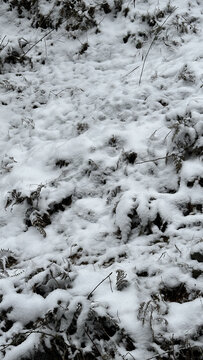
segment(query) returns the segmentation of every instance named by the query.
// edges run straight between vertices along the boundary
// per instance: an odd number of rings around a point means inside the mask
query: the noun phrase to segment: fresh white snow
[[[201,359],[203,347],[202,257],[202,228],[203,174],[202,159],[203,109],[203,65],[202,48],[203,3],[197,0],[189,1],[126,0],[120,1],[85,1],[86,6],[96,7],[95,14],[97,25],[86,30],[66,31],[66,21],[56,30],[35,28],[26,9],[20,17],[12,1],[0,1],[0,249],[0,360],[37,359],[31,354],[43,344],[45,350],[52,347],[51,339],[60,333],[68,347],[71,342],[76,348],[66,359],[84,359],[75,356],[79,348],[98,359],[146,360],[151,358],[168,359]],[[39,12],[56,20],[59,13],[54,1],[39,0]],[[103,333],[98,324],[106,317],[116,327],[115,334],[106,339],[97,336],[97,330]],[[15,50],[20,57],[27,52],[25,62],[15,61],[11,57]],[[75,315],[78,329],[68,334]],[[101,6],[107,2],[111,11],[105,13]],[[133,347],[126,345],[127,337],[133,342]]]

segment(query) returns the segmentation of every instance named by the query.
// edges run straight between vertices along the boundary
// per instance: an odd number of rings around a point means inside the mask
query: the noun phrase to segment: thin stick
[[[157,35],[155,35],[150,45],[146,54],[144,58],[142,67],[139,80],[139,86],[141,83],[143,73],[146,60],[151,49],[153,44],[156,39]]]
[[[122,77],[124,78],[126,77],[133,72],[141,66],[137,66],[129,72]]]
[[[2,39],[0,43],[0,50],[3,50],[8,44],[8,40],[6,44],[6,45],[3,46],[3,43],[6,37],[6,34]]]
[[[117,317],[119,321],[120,324],[121,322],[118,311],[117,309]]]
[[[163,28],[163,27],[168,20],[172,14],[176,9],[177,8],[174,8],[171,14],[169,14],[167,18],[163,21],[163,23],[159,26],[158,27],[155,32],[154,38],[153,38],[151,43],[144,58],[142,67],[139,80],[139,86],[141,83],[142,77],[146,61],[153,44],[157,38],[157,36],[159,33]]]
[[[109,276],[109,280],[111,292],[113,292],[112,283],[110,278]]]
[[[112,275],[112,271],[111,273],[98,283],[96,287],[90,292],[87,298],[90,299],[90,298],[95,290],[107,279]]]
[[[173,154],[169,155],[163,157],[160,157],[155,159],[147,160],[140,162],[135,162],[135,165],[137,165],[150,162],[154,162],[160,160],[167,159],[168,157],[172,157],[175,155]]]
[[[32,330],[24,332],[20,333],[23,334],[30,336],[28,335],[30,335],[34,333],[39,334],[45,335],[46,336],[50,336],[54,338],[56,335],[48,333],[43,331],[37,330]]]
[[[176,244],[175,246],[177,250],[178,250],[181,255],[182,253],[178,247],[177,246]]]
[[[0,48],[2,46],[4,41],[6,37],[6,35],[4,35],[4,36],[0,43]],[[3,50],[8,43],[7,41],[7,44],[0,50]]]
[[[161,157],[154,159],[145,160],[141,162],[135,162],[134,166],[135,165],[138,165],[150,162],[154,162],[159,160],[163,160],[166,159],[166,160],[170,157],[179,156],[176,154],[169,154],[171,155],[167,155],[163,157]],[[118,169],[120,157],[118,161],[117,160],[116,170]],[[126,168],[125,169],[126,171]]]
[[[27,335],[26,339],[25,340],[29,337],[28,336],[29,336],[34,333],[41,334],[46,336],[50,336],[54,338],[55,336],[55,335],[47,333],[43,331],[35,330],[29,330],[31,331],[27,331],[19,333],[18,336],[23,335]],[[4,345],[0,345],[0,349],[4,350],[5,349],[8,347],[13,345],[13,340],[9,343]]]
[[[2,44],[6,37],[6,36],[5,34],[1,41],[0,45],[2,45]]]
[[[52,29],[44,35],[30,47],[23,55],[23,56],[27,55],[27,53],[31,51],[37,44],[45,38],[51,33],[56,30],[54,29]]]
[[[168,354],[174,351],[172,349],[165,352],[163,352],[161,353],[146,359],[147,360],[149,360],[154,359],[163,355]],[[183,348],[179,348],[178,351],[188,349],[188,347],[181,347]]]
[[[102,358],[102,355],[95,343],[94,341],[89,334],[87,330],[85,330],[85,332],[88,337],[97,351]]]
[[[46,58],[48,57],[48,53],[47,48],[46,39],[44,39],[45,48]]]

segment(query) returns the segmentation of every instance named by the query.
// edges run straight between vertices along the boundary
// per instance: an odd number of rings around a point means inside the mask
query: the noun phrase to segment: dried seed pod
[[[126,281],[126,277],[127,275],[123,270],[119,269],[116,271],[117,273],[116,287],[118,291],[121,291],[129,286],[129,283],[127,279]]]

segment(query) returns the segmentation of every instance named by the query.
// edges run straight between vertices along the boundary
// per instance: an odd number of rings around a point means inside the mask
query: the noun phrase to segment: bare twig
[[[138,165],[151,162],[155,162],[161,160],[166,160],[171,157],[173,158],[174,157],[178,155],[176,154],[168,154],[170,155],[166,155],[166,156],[153,159],[146,160],[139,162],[135,162],[134,165]],[[117,170],[119,166],[120,157],[118,161],[117,162],[116,167],[115,169]],[[127,165],[125,168],[125,172],[127,169]],[[127,174],[128,173],[124,174],[127,175]]]
[[[164,140],[165,141],[168,136],[169,136],[172,131],[173,130],[170,130],[165,137]]]
[[[3,50],[8,44],[8,40],[7,42],[4,46],[3,43],[6,37],[6,34],[2,39],[0,43],[0,50]]]
[[[149,360],[154,359],[163,355],[168,354],[173,352],[173,349],[169,350],[165,352],[163,352],[159,354],[158,354],[146,359],[147,360]],[[184,350],[188,348],[189,347],[181,347],[183,348],[179,348],[178,351]]]
[[[176,249],[178,250],[181,255],[182,253],[178,247],[179,246],[175,245]]]
[[[46,39],[44,39],[44,43],[45,47],[46,59],[48,57],[48,53],[47,48]]]
[[[153,44],[157,38],[157,35],[155,35],[150,45],[144,58],[142,67],[139,80],[139,86],[141,83],[143,73],[146,60],[153,45]]]
[[[155,34],[148,49],[143,61],[142,67],[139,80],[139,86],[141,83],[142,77],[146,61],[150,51],[154,43],[157,38],[157,36],[163,28],[165,24],[177,8],[174,7],[173,11],[170,13],[160,26],[155,30]]]
[[[109,277],[109,281],[111,292],[113,292],[112,283],[110,276]]]
[[[28,53],[29,52],[40,42],[50,34],[54,31],[56,30],[54,29],[52,29],[49,31],[44,35],[30,47],[23,55],[24,56],[26,56]]]
[[[123,76],[123,78],[127,77],[129,75],[141,66],[137,66],[129,72]]]
[[[117,317],[119,321],[120,324],[121,322],[118,311],[117,309]]]
[[[46,33],[37,41],[23,54],[23,57],[27,55],[28,53],[29,52],[40,42],[44,39],[50,34],[54,31],[56,31],[56,29],[54,28],[50,30]],[[53,10],[55,5],[54,5],[50,12],[45,19],[46,20],[50,15]],[[62,21],[61,25],[67,20],[65,19],[66,20]]]
[[[22,332],[18,334],[18,338],[19,337],[22,335],[26,335],[25,341],[31,334],[40,334],[45,336],[49,336],[53,338],[55,338],[56,335],[55,334],[51,334],[44,331],[36,330],[27,330],[29,331]],[[14,345],[13,339],[11,342],[6,344],[0,345],[1,352],[3,350],[4,350],[10,346]]]
[[[160,160],[166,159],[170,157],[173,157],[174,155],[175,154],[171,154],[163,157],[161,157],[154,159],[147,160],[140,162],[135,162],[135,165],[137,165],[150,162],[154,162]]]
[[[99,355],[102,357],[102,355],[94,341],[89,334],[87,330],[85,330],[85,332],[88,337],[92,343]]]
[[[55,334],[51,334],[44,331],[36,330],[32,330],[28,331],[22,332],[23,336],[24,334],[29,336],[30,335],[34,333],[39,334],[46,335],[44,336],[49,336],[54,338],[56,336]]]
[[[90,292],[87,298],[90,299],[90,298],[95,290],[107,279],[112,275],[112,271],[108,276],[106,276],[103,280],[99,282],[95,288]]]
[[[0,43],[0,47],[2,45],[4,40],[5,40],[6,36],[5,34]]]

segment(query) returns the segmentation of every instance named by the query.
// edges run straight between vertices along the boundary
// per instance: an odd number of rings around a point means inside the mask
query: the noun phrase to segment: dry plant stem
[[[87,298],[90,299],[90,298],[95,290],[107,279],[112,275],[112,271],[111,273],[98,283],[96,287],[90,292]]]
[[[4,40],[5,40],[6,36],[6,34],[2,39],[0,45],[2,45]]]
[[[177,8],[174,8],[171,14],[168,15],[168,16],[158,28],[155,32],[154,38],[153,38],[151,43],[144,58],[142,67],[139,80],[139,86],[141,83],[142,77],[146,61],[150,51],[153,45],[153,44],[157,38],[157,36],[159,33],[163,28],[163,27],[173,13],[176,9]]]
[[[137,66],[129,72],[123,76],[123,78],[127,77],[129,75],[137,69],[140,67],[138,66]]]
[[[89,334],[87,330],[85,330],[85,332],[88,337],[97,351],[102,358],[102,355],[95,343],[94,341]]]
[[[163,355],[168,354],[173,352],[172,348],[171,350],[169,350],[167,351],[156,355],[146,359],[147,360],[149,360],[154,359]],[[177,350],[182,350],[187,349],[187,347],[183,347]]]
[[[147,160],[140,162],[135,162],[134,165],[138,165],[151,162],[155,162],[161,160],[166,160],[171,157],[177,156],[177,154],[172,154],[162,157],[154,159]],[[116,166],[116,170],[118,169],[119,163],[119,159]],[[126,171],[126,168],[125,169]],[[127,177],[127,174],[126,175]]]
[[[117,309],[117,317],[119,321],[120,324],[121,322],[118,311]]]
[[[56,30],[54,29],[52,29],[43,36],[36,42],[25,52],[23,56],[26,56],[28,53],[29,52],[40,42],[45,38],[51,33]]]
[[[111,292],[113,292],[112,284],[110,276],[109,277],[109,281]]]
[[[54,338],[56,336],[54,335],[43,331],[35,330],[30,330],[32,331],[28,331],[21,333],[27,335],[28,335],[28,336],[34,333],[39,334],[46,335],[44,336],[49,336]]]
[[[175,154],[170,154],[172,155],[169,155],[162,157],[154,159],[142,161],[143,162],[136,162],[135,165],[137,165],[150,162],[155,162],[155,161],[167,159],[167,158],[175,156],[173,155]]]
[[[32,334],[34,333],[39,334],[46,335],[44,336],[49,336],[54,338],[56,336],[54,335],[43,331],[35,330],[29,330],[31,331],[26,331],[18,334],[21,335],[27,335],[26,339],[25,340]],[[13,345],[13,341],[10,342],[10,343],[3,345],[0,346],[1,351],[5,350],[7,347],[8,349],[8,347]]]
[[[181,255],[182,253],[178,247],[177,246],[176,244],[175,246],[177,250],[178,250]]]
[[[7,42],[3,47],[3,43],[6,37],[6,34],[1,41],[0,44],[0,50],[3,50],[8,44],[8,40]]]
[[[124,355],[126,356],[123,356],[123,359],[125,359],[127,355],[129,355],[133,358],[132,359],[136,360],[134,356],[129,352]]]
[[[155,35],[150,45],[144,58],[142,67],[139,80],[139,86],[141,83],[143,73],[146,60],[151,49],[155,40],[156,40],[157,36],[158,35]]]

